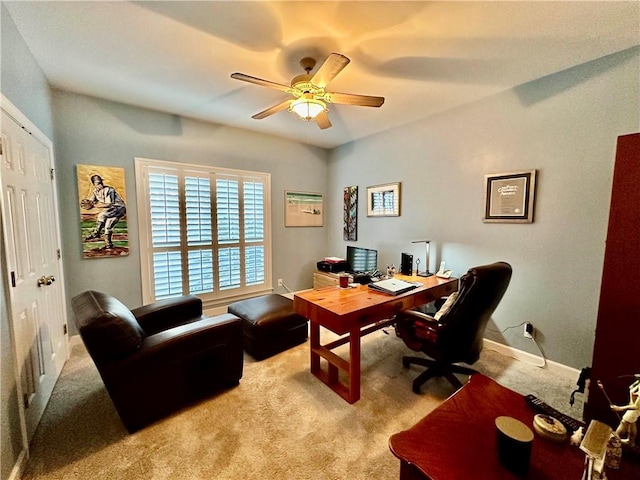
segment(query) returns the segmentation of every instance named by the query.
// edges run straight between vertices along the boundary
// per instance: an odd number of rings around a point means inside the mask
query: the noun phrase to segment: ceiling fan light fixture
[[[312,76],[311,72],[316,64],[315,58],[307,57],[303,58],[300,63],[306,73],[293,77],[289,85],[273,82],[238,72],[231,74],[232,78],[260,86],[275,89],[290,95],[289,97],[259,113],[252,115],[253,119],[260,120],[284,110],[295,113],[302,119],[308,122],[314,121],[322,131],[333,126],[328,117],[327,103],[372,107],[380,107],[384,102],[384,97],[379,97],[327,91],[327,86],[346,66],[350,61],[346,56],[333,52],[326,59],[317,71]]]
[[[319,100],[311,98],[305,98],[303,97],[292,101],[289,110],[297,114],[302,119],[306,121],[312,121],[321,113],[326,110],[326,104]]]

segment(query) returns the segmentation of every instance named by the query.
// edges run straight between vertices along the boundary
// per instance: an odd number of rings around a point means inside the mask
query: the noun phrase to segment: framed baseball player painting
[[[80,211],[80,217],[83,257],[90,258],[118,257],[128,255],[129,249],[126,210],[125,175],[124,168],[102,166],[84,165],[78,164],[76,168],[78,189],[78,203]]]

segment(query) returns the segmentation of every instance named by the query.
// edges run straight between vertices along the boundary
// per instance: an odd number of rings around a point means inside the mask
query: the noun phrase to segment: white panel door
[[[2,110],[1,126],[2,150],[0,174],[2,190],[2,216],[10,295],[11,317],[28,440],[32,438],[67,356],[67,337],[60,262],[53,182],[51,172],[51,150],[19,125]]]

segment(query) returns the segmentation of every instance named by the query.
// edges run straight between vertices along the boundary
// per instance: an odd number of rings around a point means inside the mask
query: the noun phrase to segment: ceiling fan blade
[[[371,96],[351,94],[332,92],[327,92],[324,97],[325,100],[330,103],[361,106],[376,107],[380,107],[385,101],[384,97]]]
[[[321,88],[325,88],[329,83],[332,80],[343,70],[350,61],[350,59],[343,55],[338,53],[331,53],[322,65],[314,75],[310,81],[314,85]]]
[[[324,111],[317,115],[315,119],[316,123],[320,129],[326,129],[332,126],[327,113],[328,112]]]
[[[286,109],[289,108],[292,99],[288,99],[267,109],[252,116],[253,119],[262,119],[273,114]]]
[[[292,88],[288,85],[281,84],[262,79],[248,75],[236,72],[236,73],[231,74],[231,78],[232,78],[261,86],[275,89],[286,92],[288,93]]]

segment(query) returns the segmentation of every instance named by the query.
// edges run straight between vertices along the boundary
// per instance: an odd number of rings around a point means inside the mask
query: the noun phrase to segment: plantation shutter
[[[211,182],[208,174],[203,174],[207,176],[185,176],[185,188],[186,232],[188,252],[188,293],[193,294],[210,293],[214,291],[213,253],[212,232],[212,221]]]
[[[240,264],[240,250],[239,246],[240,236],[240,217],[239,184],[237,177],[233,178],[216,178],[216,193],[218,228],[218,240],[219,248],[218,253],[219,275],[220,289],[236,288],[240,286],[241,273]]]
[[[264,184],[258,179],[247,179],[244,184],[244,227],[246,246],[245,271],[246,281],[248,285],[256,285],[265,282],[264,259],[265,252],[264,247],[265,231],[264,227],[265,223],[264,214]]]
[[[221,299],[241,294],[266,290],[270,281],[267,268],[271,258],[267,234],[269,175],[200,166],[190,166],[150,160],[136,159],[136,168],[140,170],[141,191],[147,192],[140,208],[141,238],[148,237],[141,245],[148,245],[147,255],[142,257],[143,273],[148,272],[148,285],[142,290],[149,292],[149,301],[185,294],[193,294],[205,299]]]
[[[178,175],[170,173],[149,173],[150,210],[151,222],[151,233],[153,249],[153,263],[155,294],[155,298],[159,299],[182,294],[182,264],[180,246],[180,219]]]

